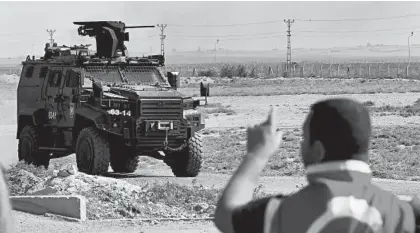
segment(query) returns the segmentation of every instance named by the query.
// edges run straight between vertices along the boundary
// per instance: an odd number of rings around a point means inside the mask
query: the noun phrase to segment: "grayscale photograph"
[[[369,233],[420,233],[420,1],[0,1],[0,192],[0,233],[175,233]]]

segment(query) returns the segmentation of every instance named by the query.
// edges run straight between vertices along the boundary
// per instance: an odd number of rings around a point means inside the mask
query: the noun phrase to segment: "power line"
[[[388,32],[394,30],[406,30],[415,31],[419,26],[414,27],[416,28],[410,27],[412,28],[400,28],[386,29],[358,31],[327,31],[305,30],[295,30],[298,36],[309,37],[315,37],[320,36],[324,37],[326,36],[333,37],[352,36],[348,34],[352,34],[361,35],[355,33],[368,33],[372,36],[373,35],[377,35],[381,34],[380,32]],[[206,38],[218,38],[241,37],[265,36],[283,36],[287,34],[280,32],[270,32],[266,33],[262,33],[244,34],[220,35],[198,35],[174,34],[169,34],[174,37],[203,39]],[[395,35],[406,34],[406,32],[395,32],[391,33],[386,33],[386,35]],[[149,35],[148,38],[156,37],[160,35]],[[336,35],[339,33],[350,33],[345,35]]]
[[[325,33],[323,32],[330,33],[353,33],[372,32],[382,32],[386,31],[405,30],[414,30],[418,28],[420,28],[420,26],[414,26],[416,27],[404,28],[391,28],[385,29],[367,30],[295,30],[298,32],[318,33]]]
[[[296,21],[309,22],[330,22],[357,21],[366,21],[385,20],[390,19],[407,18],[411,17],[420,16],[420,14],[410,14],[406,15],[394,16],[389,17],[369,18],[357,18],[335,19],[295,19]],[[266,24],[281,23],[284,21],[280,20],[274,20],[270,21],[250,22],[249,23],[227,24],[222,24],[212,25],[208,24],[200,25],[195,25],[175,24],[168,24],[169,26],[178,27],[223,27],[244,26],[251,25]]]
[[[211,38],[228,37],[236,37],[251,36],[268,35],[286,35],[283,33],[275,32],[271,32],[269,33],[265,33],[247,34],[227,35],[205,35],[201,36],[197,35],[193,35],[175,34],[170,34],[171,36],[178,37],[182,37],[199,38]],[[151,35],[153,36],[148,36],[150,37],[154,37],[158,35]]]
[[[264,21],[262,22],[252,22],[248,23],[232,24],[227,24],[211,25],[207,24],[203,25],[191,25],[173,24],[168,24],[168,25],[176,27],[225,27],[240,26],[255,25],[262,24],[266,24],[279,23],[283,21]]]
[[[419,14],[407,14],[409,15],[395,16],[389,17],[371,18],[356,18],[338,19],[295,19],[298,21],[317,22],[335,22],[352,21],[367,21],[382,20],[393,19],[402,18],[406,18],[411,17],[420,16]]]

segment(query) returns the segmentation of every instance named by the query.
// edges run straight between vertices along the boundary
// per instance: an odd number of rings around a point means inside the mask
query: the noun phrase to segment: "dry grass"
[[[371,164],[375,177],[381,178],[402,179],[407,179],[416,180],[420,176],[419,161],[416,150],[420,149],[420,127],[386,127],[384,128],[374,128],[371,147]],[[238,130],[229,130],[217,132],[206,131],[207,136],[205,142],[205,158],[206,164],[203,168],[209,172],[229,174],[237,168],[246,150],[246,133],[245,128]],[[300,129],[285,132],[286,138],[276,154],[271,158],[263,172],[263,175],[290,176],[298,176],[303,175],[304,170],[300,160],[299,153],[301,134]]]
[[[364,102],[364,105],[368,107],[370,111],[381,116],[392,115],[396,115],[404,117],[419,116],[420,116],[420,99],[418,99],[415,103],[411,105],[401,106],[393,106],[389,105],[381,106],[374,106],[374,103],[371,101]]]
[[[234,115],[237,113],[233,110],[232,110],[230,105],[224,106],[220,103],[208,103],[207,105],[201,106],[198,109],[199,112],[204,114],[205,116],[205,118],[209,118],[210,115],[217,116],[220,114],[233,115]]]
[[[308,79],[281,79],[275,80],[253,79],[231,79],[220,81],[210,85],[210,96],[261,96],[284,95],[313,94],[362,94],[389,93],[398,92],[396,93],[420,92],[420,83],[414,80],[370,79]],[[196,84],[190,84],[178,89],[185,95],[199,96],[200,86]]]

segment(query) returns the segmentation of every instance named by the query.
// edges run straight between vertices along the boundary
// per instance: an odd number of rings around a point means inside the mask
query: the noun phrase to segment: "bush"
[[[221,77],[225,77],[232,78],[234,75],[235,77],[235,70],[233,66],[229,65],[223,65],[221,69],[220,74]]]
[[[201,71],[198,72],[198,76],[203,77],[214,77],[218,76],[217,70],[214,68],[212,68],[207,70]]]
[[[247,77],[248,75],[247,70],[246,72],[246,67],[243,65],[238,65],[236,69],[236,75],[234,76],[239,77]]]

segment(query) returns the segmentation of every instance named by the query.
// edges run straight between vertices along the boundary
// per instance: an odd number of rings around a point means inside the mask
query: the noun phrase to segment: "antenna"
[[[164,50],[164,40],[166,37],[166,35],[164,35],[164,30],[167,26],[167,24],[158,24],[156,25],[160,28],[161,34],[160,33],[161,45],[161,54],[163,57],[165,53]]]
[[[47,29],[48,34],[49,32],[50,38],[50,46],[52,47],[54,43],[54,39],[53,36],[56,31],[54,28],[54,30],[50,29]]]

